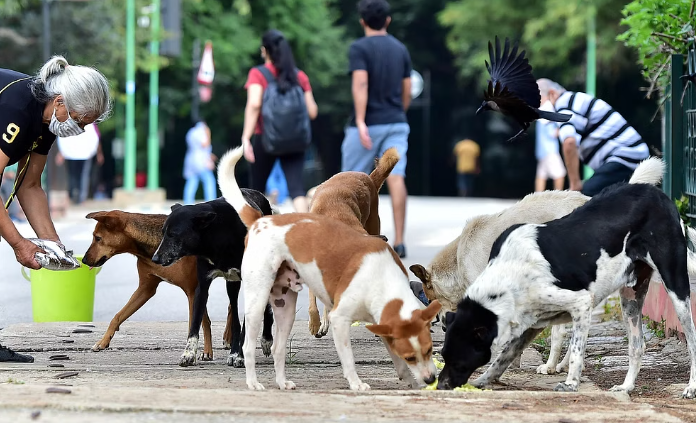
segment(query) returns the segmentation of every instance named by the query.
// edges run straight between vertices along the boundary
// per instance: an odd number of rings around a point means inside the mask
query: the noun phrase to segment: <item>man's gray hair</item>
[[[542,96],[548,96],[548,92],[553,89],[555,91],[560,94],[566,91],[564,87],[557,83],[549,79],[545,78],[539,78],[537,82],[540,92]]]
[[[66,108],[71,112],[75,112],[81,116],[97,116],[97,122],[103,121],[109,116],[112,106],[108,80],[103,74],[96,69],[91,67],[75,65],[69,65],[66,59],[62,56],[54,56],[42,66],[31,85],[32,92],[39,101],[46,103],[54,99],[59,95],[62,95]]]

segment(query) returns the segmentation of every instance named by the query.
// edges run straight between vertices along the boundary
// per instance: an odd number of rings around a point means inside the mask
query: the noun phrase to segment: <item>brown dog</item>
[[[363,233],[375,236],[380,236],[380,220],[378,212],[379,190],[400,158],[396,148],[389,148],[380,159],[376,161],[376,166],[370,175],[360,172],[351,171],[338,173],[317,187],[312,196],[310,212],[327,216],[340,221]],[[309,289],[309,332],[316,337],[321,337],[327,334],[329,326],[328,309],[325,305],[323,314],[324,322],[320,322],[319,314],[315,294]]]
[[[142,214],[117,211],[90,212],[86,217],[97,220],[91,244],[84,256],[83,263],[89,266],[100,267],[113,256],[124,253],[130,253],[137,257],[137,268],[139,276],[139,286],[124,307],[115,315],[102,339],[92,347],[93,352],[108,348],[111,340],[121,324],[153,297],[160,282],[165,281],[181,288],[187,296],[189,305],[189,325],[191,320],[195,290],[198,284],[196,257],[184,257],[169,267],[164,267],[155,264],[150,260],[162,240],[162,229],[167,216],[160,214]],[[210,320],[206,309],[202,323],[205,341],[202,360],[207,361],[212,360],[213,356]],[[230,315],[224,333],[224,340],[227,347],[231,342]]]

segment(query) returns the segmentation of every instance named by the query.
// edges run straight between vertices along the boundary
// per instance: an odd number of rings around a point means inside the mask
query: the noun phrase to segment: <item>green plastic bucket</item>
[[[53,271],[45,269],[31,270],[28,276],[23,266],[21,270],[23,277],[31,283],[32,309],[34,322],[55,322],[68,321],[91,322],[93,318],[96,276],[102,268],[90,268],[82,263],[80,268],[72,270],[60,271]],[[82,261],[82,256],[76,256],[77,260]]]

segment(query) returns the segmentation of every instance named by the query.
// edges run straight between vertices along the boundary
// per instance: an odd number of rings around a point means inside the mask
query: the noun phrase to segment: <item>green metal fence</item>
[[[679,98],[683,112],[682,122],[683,126],[682,133],[686,154],[684,166],[685,186],[685,194],[689,199],[689,206],[688,215],[692,218],[696,217],[696,81],[689,82],[682,80],[682,82],[685,86],[683,93],[683,102]],[[692,75],[696,72],[696,49],[691,49],[688,54],[687,63],[687,74]]]
[[[671,68],[671,84],[669,88],[670,97],[665,103],[665,114],[663,144],[664,158],[667,164],[666,173],[663,184],[663,189],[672,199],[679,199],[684,194],[689,200],[688,216],[696,219],[696,83],[682,79],[682,75],[696,73],[696,49],[691,48],[687,56],[687,65],[685,69],[683,55],[679,54],[672,55]]]

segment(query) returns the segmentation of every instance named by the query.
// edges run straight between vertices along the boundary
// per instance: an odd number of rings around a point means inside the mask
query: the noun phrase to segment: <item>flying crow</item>
[[[485,100],[476,112],[477,116],[481,112],[487,110],[497,111],[514,118],[523,128],[508,141],[514,140],[527,130],[532,122],[540,118],[558,122],[567,122],[572,116],[568,114],[563,114],[539,110],[541,98],[537,83],[532,73],[532,68],[525,56],[524,49],[517,55],[518,46],[516,42],[511,51],[509,38],[505,38],[505,48],[501,55],[500,41],[496,35],[495,40],[495,55],[491,42],[488,43],[489,54],[491,63],[486,62],[486,66],[491,78],[484,93]]]

